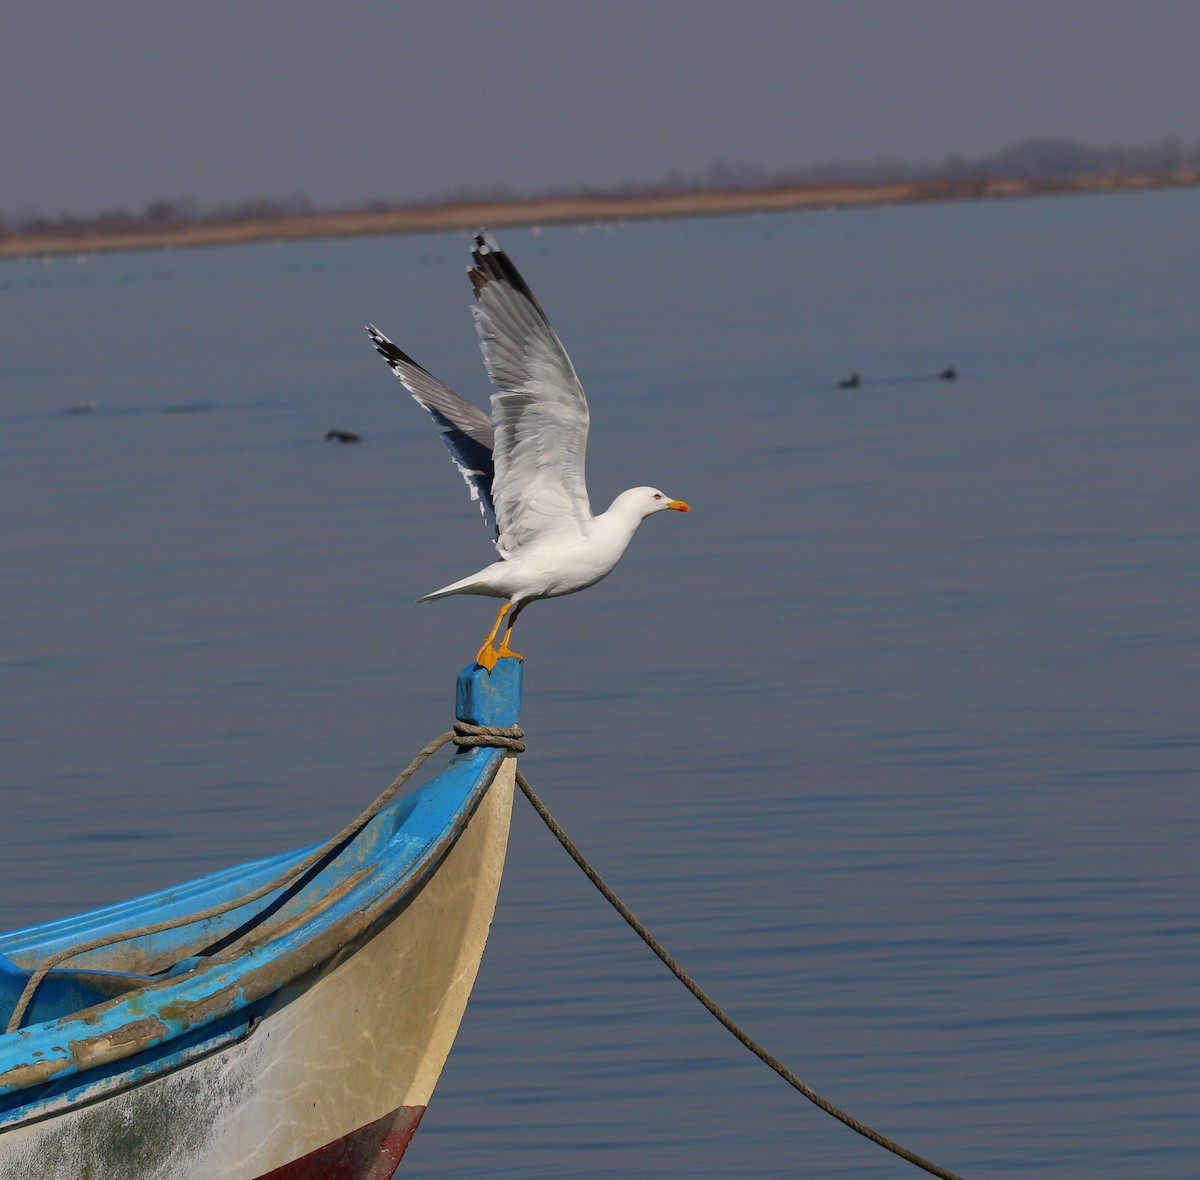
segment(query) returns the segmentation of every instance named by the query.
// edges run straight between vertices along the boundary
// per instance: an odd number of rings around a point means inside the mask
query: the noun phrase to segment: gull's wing
[[[493,430],[491,422],[484,413],[460,397],[426,371],[372,325],[368,324],[367,330],[375,347],[404,386],[435,421],[456,465],[470,488],[472,499],[478,500],[485,520],[496,533],[497,521],[493,498]]]
[[[505,558],[550,539],[565,540],[583,536],[593,519],[585,487],[584,464],[589,418],[585,396],[569,358],[531,291],[505,254],[486,235],[477,235],[469,273],[478,303],[473,309],[488,372],[498,391],[491,396],[495,434],[493,497],[499,534],[497,549]]]

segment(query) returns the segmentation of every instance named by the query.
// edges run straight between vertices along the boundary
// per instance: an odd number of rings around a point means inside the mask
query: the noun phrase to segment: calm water
[[[527,775],[602,872],[727,1009],[816,1088],[882,1131],[970,1177],[1193,1177],[1200,1172],[1200,800],[1200,266],[1200,192],[664,222],[500,235],[565,339],[592,399],[589,481],[595,501],[647,481],[693,503],[691,516],[648,521],[615,577],[583,595],[531,608],[517,630],[526,668]],[[465,233],[0,264],[0,597],[4,832],[0,928],[24,925],[322,837],[365,802],[450,718],[454,675],[482,640],[494,608],[471,598],[415,607],[414,598],[489,561],[488,537],[430,426],[373,354],[360,324],[370,318],[452,386],[484,403],[485,381],[467,308]],[[716,1027],[604,906],[519,799],[498,919],[461,1035],[403,1176],[885,1177],[917,1174],[810,1107]],[[324,443],[327,428],[359,431],[361,447]],[[857,392],[834,388],[854,368],[865,376]]]

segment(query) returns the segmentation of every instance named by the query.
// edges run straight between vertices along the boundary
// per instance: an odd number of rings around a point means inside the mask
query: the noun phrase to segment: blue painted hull
[[[469,993],[490,924],[507,838],[515,759],[503,750],[482,748],[459,752],[431,782],[389,804],[345,847],[290,886],[220,916],[86,953],[53,972],[40,987],[20,1029],[0,1036],[0,1178],[80,1175],[138,1180],[187,1174],[232,1180],[324,1174],[361,1177],[390,1175],[442,1068]],[[313,850],[303,849],[226,870],[129,902],[0,936],[0,1014],[7,1020],[30,972],[48,955],[101,934],[204,911],[267,883]],[[476,667],[459,677],[459,719],[497,727],[515,724],[520,701],[521,665],[505,659],[491,675]],[[359,1151],[367,1160],[340,1172],[311,1161],[340,1144],[347,1160],[371,1127],[391,1147]]]

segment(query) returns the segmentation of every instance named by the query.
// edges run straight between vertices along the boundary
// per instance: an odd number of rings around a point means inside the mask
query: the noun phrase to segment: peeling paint
[[[47,1059],[15,1066],[0,1074],[0,1087],[15,1089],[23,1089],[40,1085],[48,1081],[58,1072],[72,1065],[72,1059],[68,1056],[56,1059]]]

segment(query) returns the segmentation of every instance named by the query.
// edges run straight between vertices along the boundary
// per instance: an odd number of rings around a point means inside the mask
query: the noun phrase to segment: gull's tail
[[[422,596],[417,602],[422,603],[458,594],[492,596],[496,596],[495,591],[490,588],[486,582],[480,580],[479,575],[473,575]]]

